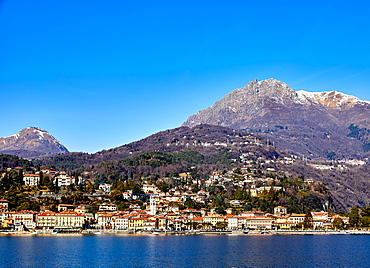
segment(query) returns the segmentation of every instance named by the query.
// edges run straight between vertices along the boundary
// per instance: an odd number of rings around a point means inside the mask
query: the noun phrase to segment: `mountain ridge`
[[[198,125],[192,128],[186,127],[180,127],[159,132],[135,142],[92,154],[82,153],[69,153],[37,161],[35,164],[48,166],[71,173],[86,171],[91,176],[97,178],[120,177],[124,180],[130,177],[135,180],[144,174],[148,176],[156,176],[165,177],[174,172],[180,173],[189,170],[197,170],[202,174],[207,174],[215,170],[230,170],[241,164],[241,157],[248,160],[266,172],[270,169],[275,170],[280,175],[284,174],[297,178],[311,179],[315,181],[325,183],[333,194],[334,201],[336,208],[345,210],[354,205],[367,205],[370,201],[368,189],[370,184],[369,175],[370,165],[368,164],[362,166],[340,169],[337,161],[314,161],[310,161],[289,155],[275,147],[269,140],[258,135],[254,135],[244,130],[234,130],[230,128],[212,125]],[[162,161],[166,162],[166,158],[177,158],[181,155],[186,157],[178,161],[161,165]],[[321,163],[326,169],[315,168],[315,163]],[[261,164],[261,159],[265,159],[265,163]],[[257,170],[255,174],[261,174]]]
[[[352,157],[361,158],[369,156],[368,150],[364,150],[370,140],[360,140],[348,136],[350,132],[349,127],[353,125],[363,129],[370,129],[370,102],[361,100],[353,96],[334,91],[326,92],[316,92],[296,91],[283,82],[273,79],[269,79],[261,81],[253,80],[244,87],[234,90],[213,105],[191,116],[182,125],[190,127],[200,124],[218,125],[238,129],[244,129],[254,132],[259,132],[267,138],[274,140],[278,147],[289,152],[316,158],[324,158],[332,152],[338,157]]]

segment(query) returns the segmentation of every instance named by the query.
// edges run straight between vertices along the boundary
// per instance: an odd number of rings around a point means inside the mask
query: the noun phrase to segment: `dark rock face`
[[[8,137],[0,138],[0,153],[5,154],[17,155],[17,156],[30,159],[33,159],[51,156],[62,153],[67,153],[68,151],[66,147],[65,147],[51,135],[47,132],[38,128],[31,127],[24,129],[16,134]]]
[[[254,80],[242,88],[234,90],[212,106],[191,116],[183,125],[191,127],[200,124],[209,124],[230,127],[236,129],[245,129],[262,135],[275,141],[278,147],[287,151],[314,158],[320,158],[335,154],[336,157],[365,157],[370,156],[363,148],[369,141],[349,137],[350,131],[348,127],[352,124],[362,129],[370,129],[370,102],[361,100],[357,98],[333,91],[329,92],[313,93],[302,91],[295,91],[283,82],[272,79],[261,81]]]

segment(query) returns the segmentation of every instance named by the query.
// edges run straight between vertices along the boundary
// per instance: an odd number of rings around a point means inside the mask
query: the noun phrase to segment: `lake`
[[[152,236],[148,235],[112,236],[92,236],[0,236],[0,250],[1,267],[138,267],[202,267],[284,267],[288,266],[311,267],[370,267],[370,236],[366,235],[241,235],[237,236],[227,235],[182,235]]]

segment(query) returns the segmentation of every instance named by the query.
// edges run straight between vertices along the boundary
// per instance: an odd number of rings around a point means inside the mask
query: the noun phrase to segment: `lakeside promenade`
[[[99,230],[89,229],[87,230],[78,231],[62,232],[56,233],[49,230],[39,230],[36,232],[0,232],[0,236],[28,236],[47,235],[51,236],[82,235],[370,235],[370,230],[232,230],[197,230],[175,231],[140,231],[142,230],[136,232],[132,230]]]

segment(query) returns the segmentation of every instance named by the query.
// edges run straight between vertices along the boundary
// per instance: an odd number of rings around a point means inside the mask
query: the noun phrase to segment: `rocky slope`
[[[65,169],[71,169],[65,165],[69,163],[71,168],[85,166],[96,165],[103,162],[112,161],[117,161],[122,159],[136,156],[148,152],[156,152],[175,153],[185,151],[195,151],[205,155],[211,155],[216,154],[222,151],[227,151],[236,156],[233,158],[238,158],[241,151],[246,151],[255,153],[256,155],[268,158],[275,158],[280,155],[275,147],[271,146],[267,146],[268,140],[257,135],[251,135],[248,132],[240,130],[234,130],[230,128],[211,125],[199,125],[191,128],[187,127],[181,127],[162,131],[138,141],[107,150],[104,150],[93,154],[81,153],[70,153],[42,160],[41,164],[59,166],[63,164]]]
[[[16,155],[23,158],[32,159],[40,158],[68,152],[67,148],[46,131],[39,128],[31,127],[19,131],[18,133],[8,137],[0,138],[0,153],[5,154]]]
[[[342,169],[327,166],[329,169],[319,169],[309,165],[315,161],[303,161],[295,157],[293,163],[289,163],[290,156],[272,145],[267,139],[257,135],[251,135],[247,131],[235,130],[225,127],[203,124],[191,128],[183,127],[162,131],[135,142],[93,154],[81,153],[69,153],[33,162],[34,164],[52,166],[59,170],[67,171],[71,173],[87,171],[93,178],[100,174],[99,178],[105,177],[138,178],[144,174],[165,176],[174,172],[182,173],[190,168],[199,171],[199,174],[208,174],[213,170],[230,170],[228,163],[239,165],[232,159],[240,159],[241,155],[252,161],[257,169],[256,174],[264,175],[264,171],[268,168],[276,170],[281,177],[283,173],[296,178],[302,177],[326,184],[331,193],[336,210],[348,210],[353,205],[362,206],[367,205],[370,201],[370,164]],[[316,161],[330,166],[333,161]],[[261,159],[271,160],[261,164]],[[168,162],[168,158],[176,161]]]
[[[370,115],[370,102],[361,100],[355,97],[333,91],[329,92],[313,93],[302,91],[295,91],[285,83],[274,79],[269,79],[261,81],[254,80],[244,87],[233,91],[210,107],[190,117],[183,125],[191,127],[200,124],[209,124],[230,127],[236,129],[246,129],[250,131],[260,133],[276,142],[277,147],[293,153],[313,158],[332,157],[369,157]]]

